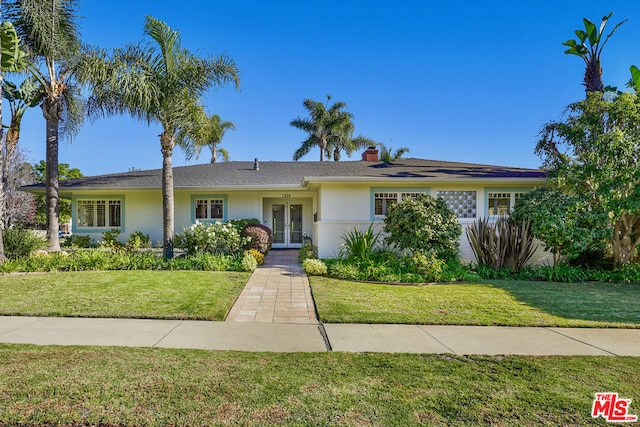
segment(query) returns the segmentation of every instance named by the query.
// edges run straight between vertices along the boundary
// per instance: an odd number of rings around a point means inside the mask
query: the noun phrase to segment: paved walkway
[[[43,345],[78,345],[183,348],[214,350],[265,351],[278,352],[322,352],[327,351],[360,352],[445,353],[461,355],[475,354],[496,355],[571,355],[640,356],[640,329],[538,328],[397,325],[375,324],[318,324],[308,281],[297,264],[297,251],[273,251],[268,255],[265,265],[256,270],[224,322],[165,320],[22,317],[0,316],[0,343],[13,343]]]
[[[292,324],[126,319],[15,317],[0,316],[0,343],[13,343],[43,345],[76,345],[146,347],[281,352],[320,352],[331,351],[354,352],[426,353],[505,355],[569,355],[640,356],[640,329],[525,328],[495,327],[341,324],[309,325]]]
[[[254,272],[226,318],[226,322],[247,322],[270,323],[299,324],[318,324],[318,321],[307,275],[302,271],[297,258],[299,250],[271,250],[265,258],[265,263]]]

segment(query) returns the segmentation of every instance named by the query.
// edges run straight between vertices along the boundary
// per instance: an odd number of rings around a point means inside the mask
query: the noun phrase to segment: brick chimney
[[[379,162],[379,153],[378,149],[374,146],[370,146],[364,151],[362,155],[362,159],[363,161],[374,162]]]

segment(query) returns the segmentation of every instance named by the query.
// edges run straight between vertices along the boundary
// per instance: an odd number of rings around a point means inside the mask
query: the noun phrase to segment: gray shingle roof
[[[361,161],[323,162],[260,162],[258,170],[254,170],[254,162],[227,162],[174,167],[174,188],[210,188],[214,187],[227,188],[299,188],[307,182],[326,181],[402,181],[419,180],[430,181],[455,180],[462,181],[479,179],[484,180],[498,179],[531,180],[544,180],[547,172],[540,170],[407,158],[390,164]],[[162,169],[135,171],[60,181],[59,186],[61,191],[93,189],[142,189],[161,188]],[[27,190],[38,190],[43,188],[42,184],[23,187]]]

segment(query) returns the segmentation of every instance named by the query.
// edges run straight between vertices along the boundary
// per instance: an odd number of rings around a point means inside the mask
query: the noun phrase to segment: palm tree
[[[585,30],[575,30],[577,40],[571,39],[561,43],[565,46],[569,47],[564,54],[571,54],[579,56],[584,60],[586,67],[583,83],[587,94],[598,91],[602,92],[605,90],[602,78],[601,55],[603,49],[609,39],[621,25],[627,21],[626,19],[618,23],[605,38],[603,32],[608,21],[613,13],[610,13],[602,18],[599,28],[592,22],[586,18],[583,19]]]
[[[239,70],[235,62],[224,54],[214,58],[201,58],[182,48],[179,33],[160,20],[147,15],[144,30],[145,35],[151,38],[152,42],[147,44],[129,45],[122,49],[116,49],[110,55],[103,51],[93,50],[80,60],[82,71],[80,78],[92,85],[89,101],[89,111],[92,118],[108,115],[128,114],[149,124],[156,123],[162,127],[162,132],[159,136],[163,161],[162,184],[164,257],[173,258],[174,218],[174,204],[172,155],[178,141],[177,136],[180,130],[193,128],[201,113],[200,97],[211,87],[232,83],[239,87]],[[182,138],[194,140],[198,136],[190,133]]]
[[[60,132],[74,134],[84,117],[79,88],[76,84],[74,62],[81,50],[81,44],[78,33],[76,12],[79,0],[8,0],[3,5],[8,19],[13,22],[27,52],[35,64],[39,63],[43,67],[30,66],[29,70],[43,87],[44,95],[41,107],[46,123],[46,157],[47,167],[46,188],[47,210],[47,233],[50,250],[60,251],[58,232],[59,224],[58,154]],[[60,127],[62,121],[64,126]]]
[[[378,143],[374,145],[380,146],[380,160],[384,163],[391,163],[400,160],[405,154],[409,152],[409,149],[405,147],[401,147],[394,152],[392,147],[388,147],[381,143]]]
[[[236,128],[233,122],[229,121],[222,121],[219,115],[215,114],[207,116],[203,108],[201,112],[199,120],[195,121],[195,126],[193,130],[187,128],[181,129],[178,133],[178,144],[185,148],[187,161],[194,157],[197,159],[203,146],[208,146],[211,151],[211,163],[216,163],[219,154],[221,155],[224,161],[229,161],[229,155],[228,150],[218,147],[227,130],[235,130]]]
[[[352,118],[351,114],[343,110],[347,105],[343,102],[336,101],[328,110],[323,103],[309,99],[304,99],[303,105],[310,115],[307,119],[297,118],[290,122],[290,125],[306,132],[309,136],[294,153],[293,160],[298,160],[310,152],[313,147],[320,147],[320,161],[324,161],[324,156],[330,146],[335,147],[347,140],[346,133],[350,131],[353,132],[353,127],[350,123]],[[327,102],[331,100],[331,96],[327,95]]]

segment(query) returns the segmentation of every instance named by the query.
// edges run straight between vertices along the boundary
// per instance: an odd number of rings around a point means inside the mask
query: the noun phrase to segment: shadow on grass
[[[640,286],[636,284],[627,285],[600,283],[564,283],[493,280],[486,283],[495,288],[504,290],[521,302],[550,314],[565,318],[618,323],[630,323],[640,325]]]

